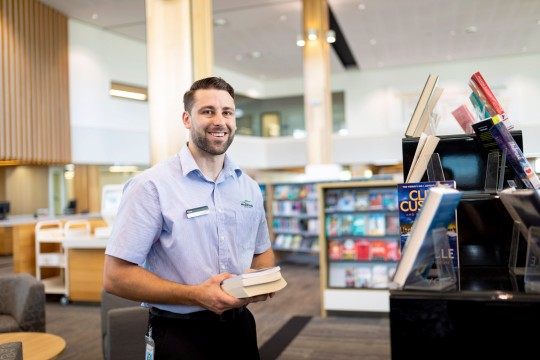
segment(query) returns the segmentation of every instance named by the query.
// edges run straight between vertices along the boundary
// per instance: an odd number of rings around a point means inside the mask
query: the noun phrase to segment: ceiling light
[[[296,45],[300,47],[306,46],[305,45],[305,41],[302,35],[300,33],[298,36],[297,34],[297,38]]]
[[[455,36],[456,35],[456,31],[454,30],[450,30],[449,34],[452,36]]]
[[[317,33],[315,29],[308,29],[308,39],[312,41],[317,40]]]
[[[366,5],[362,3],[358,5],[358,9],[360,10],[364,10],[366,9]]]
[[[215,25],[213,26],[219,27],[224,26],[228,24],[228,21],[226,19],[222,18],[215,18],[213,24]]]
[[[255,59],[257,59],[261,57],[262,55],[263,54],[259,51],[252,51],[250,54],[251,57]]]
[[[378,42],[374,39],[370,39],[372,40],[369,40],[370,45],[374,45]]]
[[[478,30],[476,26],[472,25],[465,28],[465,33],[471,34],[472,33],[476,33]]]
[[[281,15],[279,18],[280,21],[286,21],[287,20],[287,16],[285,15]]]
[[[114,165],[109,167],[109,172],[116,172],[116,173],[120,172],[124,173],[129,172],[136,172],[139,170],[137,166],[121,165]]]
[[[326,41],[329,43],[334,43],[336,40],[336,34],[334,30],[328,30],[326,34]]]
[[[142,87],[133,85],[117,83],[118,82],[111,82],[111,87],[109,93],[112,96],[125,98],[142,101],[147,101],[148,98],[147,89]]]
[[[93,13],[95,14],[92,14],[91,18],[94,20],[98,19],[99,15],[97,13]]]

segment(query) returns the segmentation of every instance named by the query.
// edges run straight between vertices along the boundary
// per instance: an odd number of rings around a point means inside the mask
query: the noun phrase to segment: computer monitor
[[[10,202],[8,201],[0,201],[0,220],[2,220],[6,219],[8,214],[10,211]]]
[[[111,184],[109,185],[105,185],[102,190],[101,215],[107,225],[106,227],[101,227],[94,230],[96,237],[100,237],[105,238],[109,236],[119,207],[122,195],[124,184]]]

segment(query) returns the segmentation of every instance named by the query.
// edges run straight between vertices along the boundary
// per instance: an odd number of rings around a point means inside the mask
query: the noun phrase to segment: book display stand
[[[429,160],[426,170],[427,171],[428,181],[445,181],[445,178],[443,170],[441,163],[440,157],[438,153],[433,153]]]
[[[524,279],[525,289],[526,292],[534,292],[536,293],[540,292],[540,227],[534,227],[534,226],[529,229],[528,239],[527,256]]]
[[[518,257],[518,251],[520,243],[521,233],[520,229],[521,225],[519,221],[514,221],[512,233],[509,262],[509,270],[511,274],[516,275],[525,275],[525,267],[517,267]]]
[[[509,269],[511,274],[519,276],[520,275],[524,276],[524,283],[525,291],[528,292],[540,293],[540,227],[532,226],[529,229],[528,234],[525,267],[517,267],[518,250],[520,237],[520,223],[516,220],[514,223],[512,240],[509,264]]]
[[[443,290],[455,290],[457,286],[456,274],[451,259],[447,258],[445,259],[441,257],[441,254],[449,254],[450,248],[447,235],[447,228],[442,227],[433,230],[431,236],[433,243],[433,251],[428,256],[432,257],[436,268],[429,269],[429,275],[425,276],[421,272],[417,272],[407,280],[407,282],[403,288],[407,290],[442,291]]]
[[[486,170],[484,191],[487,193],[494,193],[502,191],[504,187],[504,177],[506,165],[506,156],[507,152],[505,148],[501,153],[489,153],[486,162]]]

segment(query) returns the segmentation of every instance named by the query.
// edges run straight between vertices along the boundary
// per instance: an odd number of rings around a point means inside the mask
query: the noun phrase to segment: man
[[[104,290],[119,296],[143,302],[143,306],[151,308],[147,338],[147,359],[149,353],[157,359],[212,359],[217,352],[223,358],[259,359],[254,317],[245,306],[251,302],[264,301],[273,293],[240,300],[221,290],[221,282],[235,274],[274,265],[274,255],[271,247],[260,188],[255,181],[233,164],[226,152],[233,140],[236,128],[234,89],[221,78],[211,77],[196,81],[184,95],[183,124],[189,131],[189,141],[177,154],[129,180],[126,184],[111,236],[107,245],[104,274]]]

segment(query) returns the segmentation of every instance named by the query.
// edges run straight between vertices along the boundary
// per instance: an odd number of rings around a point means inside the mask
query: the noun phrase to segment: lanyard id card
[[[154,358],[154,341],[151,336],[145,335],[146,350],[145,359],[146,360],[153,360]]]

